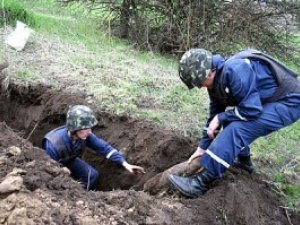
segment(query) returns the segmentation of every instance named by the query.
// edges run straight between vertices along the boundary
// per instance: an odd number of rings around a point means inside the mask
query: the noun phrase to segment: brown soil
[[[258,224],[263,225],[269,225],[273,224],[282,225],[300,224],[300,214],[281,207],[284,203],[265,175],[256,173],[252,175],[237,169],[232,169],[226,173],[224,179],[214,182],[212,188],[201,198],[192,200],[181,197],[169,190],[161,190],[154,196],[143,190],[143,185],[157,174],[166,170],[170,167],[187,159],[196,145],[196,140],[187,138],[174,131],[170,131],[146,121],[133,119],[127,116],[112,115],[90,105],[95,111],[100,121],[99,125],[95,128],[95,133],[123,152],[129,162],[140,165],[146,168],[147,174],[139,176],[134,176],[117,166],[88,150],[83,158],[100,171],[102,180],[97,191],[86,192],[79,184],[70,177],[68,171],[49,158],[40,147],[42,138],[46,132],[64,123],[66,111],[69,105],[86,103],[87,97],[83,94],[70,94],[55,90],[45,86],[20,86],[13,83],[8,86],[2,85],[0,100],[0,175],[0,224],[55,224],[60,225],[85,224],[184,224],[223,225],[227,224],[246,225]]]

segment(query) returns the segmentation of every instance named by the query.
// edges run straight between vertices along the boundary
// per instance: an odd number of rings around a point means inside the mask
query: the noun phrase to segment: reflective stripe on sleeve
[[[119,152],[115,149],[112,150],[108,153],[110,154],[107,154],[106,158],[109,159],[114,153]]]
[[[230,166],[230,165],[218,156],[213,153],[213,152],[208,149],[207,148],[206,153],[219,163],[223,165],[224,167],[229,168]]]
[[[245,117],[241,116],[239,112],[237,107],[235,107],[234,110],[235,115],[239,118],[244,121],[248,121],[247,120]]]
[[[246,58],[245,60],[244,58],[245,63],[246,63],[250,65],[251,64],[250,60]]]

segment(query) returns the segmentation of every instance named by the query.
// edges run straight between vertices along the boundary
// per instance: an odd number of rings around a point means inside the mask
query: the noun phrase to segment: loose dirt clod
[[[8,174],[6,178],[0,184],[0,193],[9,193],[14,191],[18,191],[22,189],[21,188],[23,184],[23,179],[20,175],[16,176],[11,176],[13,175]]]

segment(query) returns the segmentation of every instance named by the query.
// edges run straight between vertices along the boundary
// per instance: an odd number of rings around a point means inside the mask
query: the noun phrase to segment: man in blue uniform
[[[226,59],[219,55],[212,55],[212,53],[203,49],[192,49],[183,55],[180,61],[179,74],[180,78],[190,89],[194,87],[206,87],[210,98],[209,116],[206,127],[204,128],[203,135],[199,142],[197,150],[192,155],[189,159],[189,162],[201,155],[200,164],[204,169],[195,175],[190,177],[183,177],[172,175],[169,176],[169,181],[174,188],[178,190],[184,195],[191,198],[196,198],[204,194],[208,189],[209,184],[216,179],[221,177],[225,170],[236,162],[238,166],[246,170],[251,174],[253,171],[253,166],[251,162],[249,145],[256,139],[269,134],[293,123],[300,118],[300,82],[295,73],[269,56],[259,51],[251,49],[240,52]],[[229,105],[233,107],[226,110]]]
[[[97,124],[97,120],[93,112],[89,107],[82,105],[76,105],[71,107],[67,113],[66,125],[55,129],[46,134],[43,140],[42,146],[50,157],[65,166],[70,170],[73,177],[82,183],[87,190],[94,190],[97,186],[99,175],[98,171],[83,160],[79,158],[86,146],[105,156],[108,159],[122,166],[131,173],[140,174],[146,173],[142,167],[127,163],[122,153],[121,153],[106,142],[98,137],[92,132],[92,128]]]

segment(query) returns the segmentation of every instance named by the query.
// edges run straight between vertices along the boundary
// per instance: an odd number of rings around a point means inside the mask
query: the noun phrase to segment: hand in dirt
[[[124,161],[122,165],[124,166],[126,170],[127,170],[131,173],[138,174],[145,174],[145,171],[143,167],[138,166],[129,164],[125,161]]]
[[[191,155],[188,161],[188,165],[189,164],[196,158],[202,156],[205,152],[206,151],[201,148],[199,146],[196,151]]]
[[[210,139],[214,139],[215,138],[215,134],[218,132],[216,132],[217,130],[220,126],[220,122],[217,115],[216,115],[210,123],[208,128],[207,131],[207,135],[208,135]]]

